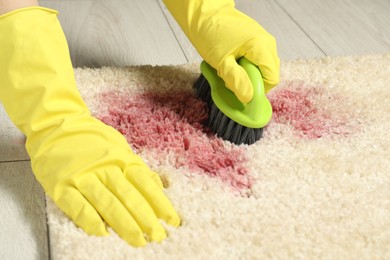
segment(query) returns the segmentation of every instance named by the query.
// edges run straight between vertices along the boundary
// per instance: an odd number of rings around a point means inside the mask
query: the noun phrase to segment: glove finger
[[[242,49],[245,50],[245,57],[253,63],[258,66],[261,72],[264,81],[265,89],[266,93],[278,84],[280,79],[280,61],[278,57],[277,52],[276,42],[273,36],[269,35],[269,37],[266,44],[259,39],[260,38],[255,38],[245,43]]]
[[[128,182],[126,178],[122,173],[118,174],[113,174],[110,172],[106,172],[103,176],[99,176],[101,180],[105,183],[107,187],[122,203],[127,209],[143,231],[145,233],[149,236],[151,240],[159,242],[166,238],[166,233],[159,221],[153,210],[150,206],[148,202],[138,191],[135,187]]]
[[[154,211],[157,216],[165,221],[169,224],[176,227],[180,225],[180,219],[177,213],[173,207],[171,203],[164,193],[163,190],[158,187],[148,174],[144,173],[150,169],[142,167],[129,167],[125,172],[126,177],[137,189],[148,202]]]
[[[150,173],[148,173],[151,178],[156,184],[160,189],[163,189],[164,188],[163,183],[160,177],[157,173],[152,171],[147,171]]]
[[[144,173],[150,176],[152,180],[156,183],[156,185],[162,189],[164,188],[163,183],[159,175],[155,172],[150,170],[146,163],[145,163],[141,157],[135,154],[131,153],[131,158],[125,158],[125,160],[123,161],[131,162],[131,164],[127,166],[130,167],[135,167],[142,168]]]
[[[95,209],[76,188],[69,188],[61,191],[62,195],[59,199],[55,201],[53,200],[56,204],[67,216],[71,218],[76,225],[85,231],[88,235],[105,236],[110,234],[107,232],[105,223]]]
[[[81,182],[78,188],[83,195],[90,203],[113,230],[126,241],[133,246],[144,246],[146,243],[143,233],[137,223],[129,213],[125,207],[115,195],[110,192],[97,176],[93,175],[86,178]]]
[[[241,102],[245,104],[250,102],[253,96],[253,87],[249,77],[246,72],[236,61],[234,56],[229,56],[223,60],[223,61],[220,65],[218,71],[218,75],[224,80],[226,87],[230,89],[236,96]]]

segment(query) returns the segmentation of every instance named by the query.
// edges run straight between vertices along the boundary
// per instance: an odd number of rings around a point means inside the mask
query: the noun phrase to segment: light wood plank
[[[203,60],[202,59],[187,37],[181,29],[180,27],[169,12],[168,10],[162,1],[163,0],[155,0],[160,6],[161,9],[166,19],[170,25],[172,30],[175,34],[176,38],[180,45],[186,57],[186,58],[190,63],[195,62],[200,62]]]
[[[254,1],[244,0],[236,0],[236,8],[240,10],[257,21],[260,24],[275,37],[277,42],[279,55],[282,60],[291,60],[301,58],[311,58],[324,56],[324,53],[315,44],[284,11],[275,1],[259,0]]]
[[[375,53],[390,52],[390,1],[386,0],[330,0],[326,1],[320,0],[276,0],[281,5],[320,48],[328,55],[361,55]]]
[[[12,163],[0,163],[0,203],[1,207],[0,214],[0,259],[30,259],[43,260],[49,258],[47,234],[46,216],[44,194],[42,189],[32,174],[29,162],[14,162]]]
[[[23,134],[17,129],[9,118],[5,111],[3,107],[0,102],[0,162],[11,161],[28,160],[29,158],[24,145],[25,143],[25,138]]]
[[[311,58],[324,56],[324,54],[313,42],[285,12],[282,8],[273,1],[259,0],[254,1],[242,0],[236,0],[236,8],[254,19],[276,38],[278,47],[278,52],[281,59],[286,60],[301,58]],[[198,54],[167,9],[164,5],[161,0],[155,0],[159,2],[162,9],[185,53],[189,61],[196,62],[202,60]]]
[[[46,0],[39,4],[61,11],[59,17],[68,40],[73,63],[75,67],[123,66],[145,64],[159,65],[164,64],[181,64],[187,61],[176,39],[164,17],[158,5],[154,0],[132,1],[115,0],[107,1],[88,1],[84,0],[76,1]]]

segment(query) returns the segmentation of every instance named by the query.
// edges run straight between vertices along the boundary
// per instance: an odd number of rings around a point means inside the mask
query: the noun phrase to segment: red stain
[[[108,114],[98,118],[103,122],[114,127],[124,135],[135,150],[144,150],[153,151],[156,160],[162,165],[167,160],[178,168],[185,167],[194,172],[201,172],[214,177],[218,177],[238,190],[250,188],[253,182],[244,165],[246,161],[242,147],[230,145],[210,133],[209,129],[204,127],[204,123],[207,119],[209,113],[204,103],[195,97],[191,91],[185,92],[175,92],[163,94],[149,93],[144,93],[136,95],[109,92],[100,95],[100,99],[108,108]]]
[[[200,172],[222,180],[238,191],[251,188],[253,180],[249,175],[245,166],[246,160],[243,147],[224,142],[211,133],[204,124],[208,116],[207,106],[190,91],[159,94],[150,92],[138,94],[111,92],[100,94],[99,98],[108,109],[107,114],[98,116],[105,123],[112,126],[122,133],[135,150],[142,151],[151,151],[160,166],[168,162],[178,168],[184,167],[193,172]],[[275,91],[268,95],[273,107],[273,117],[270,124],[286,124],[292,126],[299,135],[304,138],[313,139],[335,135],[347,135],[353,131],[352,127],[347,119],[352,115],[342,116],[336,111],[329,111],[324,108],[324,102],[341,102],[337,96],[326,96],[324,89],[318,86],[307,86],[302,82],[291,81],[287,86]]]
[[[329,96],[325,97],[325,93],[324,88],[317,86],[307,86],[302,82],[297,81],[287,82],[287,87],[273,92],[268,96],[273,108],[273,117],[271,123],[289,124],[295,129],[300,136],[310,139],[314,139],[334,135],[345,135],[349,134],[353,131],[353,127],[349,124],[349,120],[338,111],[330,111],[325,108],[327,102],[342,102],[339,97],[333,96]],[[322,97],[322,101],[318,101],[318,97]],[[354,115],[348,115],[350,119]],[[326,102],[324,103],[324,96],[325,98]]]

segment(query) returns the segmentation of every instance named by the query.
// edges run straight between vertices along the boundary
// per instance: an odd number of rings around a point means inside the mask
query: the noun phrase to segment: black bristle
[[[242,139],[247,140],[249,141],[247,142],[254,143],[256,141],[255,138],[254,130],[249,128],[246,128],[242,134]]]
[[[249,145],[254,143],[262,137],[263,132],[263,128],[249,128],[242,125],[232,120],[225,115],[214,103],[211,96],[211,89],[209,84],[205,77],[201,74],[197,80],[194,85],[196,92],[197,97],[206,102],[209,109],[209,114],[208,125],[212,131],[219,137],[223,139],[231,142],[238,145],[243,144],[247,144]]]
[[[259,140],[263,135],[263,128],[256,128],[258,129],[254,129],[255,140]]]
[[[210,107],[211,94],[211,90],[209,84],[206,79],[202,74],[195,83],[194,85],[196,90],[196,94],[198,98],[199,98],[203,101],[209,104]]]
[[[240,144],[241,142],[241,138],[243,130],[244,127],[241,125],[236,123],[235,126],[234,130],[232,131],[230,135],[231,137],[228,139],[230,140],[234,143],[236,144]]]
[[[227,126],[231,120],[227,117],[217,108],[216,110],[215,110],[218,114],[214,122],[209,122],[209,124],[211,123],[213,126],[213,131],[218,134],[218,136],[224,137],[222,136],[224,136],[227,129]],[[214,105],[213,105],[213,106],[217,107]]]
[[[240,129],[237,128],[238,124],[235,121],[231,120],[225,116],[226,119],[225,120],[226,122],[224,126],[225,128],[224,134],[220,136],[225,140],[229,140],[234,143],[237,144],[236,137],[235,139],[234,133],[239,134],[240,130]]]
[[[208,124],[209,126],[212,130],[214,133],[217,129],[216,128],[218,127],[217,118],[219,114],[218,111],[220,110],[214,105],[216,104],[213,104],[210,109],[209,112]],[[216,125],[214,130],[213,121]]]

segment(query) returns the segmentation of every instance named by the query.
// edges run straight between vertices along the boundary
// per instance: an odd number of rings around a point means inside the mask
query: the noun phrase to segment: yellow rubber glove
[[[55,11],[39,7],[23,8],[0,17],[0,98],[12,121],[27,137],[26,145],[34,173],[46,192],[64,213],[68,215],[77,225],[91,235],[108,235],[106,224],[110,226],[124,239],[133,246],[144,246],[147,240],[160,241],[166,237],[166,233],[159,220],[159,217],[171,225],[178,226],[181,221],[163,191],[161,181],[156,173],[152,172],[138,156],[132,153],[125,139],[119,132],[95,119],[90,114],[77,89],[66,41]]]
[[[267,92],[279,83],[279,69],[280,63],[277,53],[275,38],[271,35],[254,20],[236,9],[233,0],[163,0],[168,9],[199,53],[205,61],[217,70],[219,76],[224,80],[227,87],[234,92],[238,99],[243,103],[247,103],[252,99],[253,93],[253,88],[248,76],[242,67],[237,64],[236,60],[244,56],[253,63],[258,66],[262,74]]]

